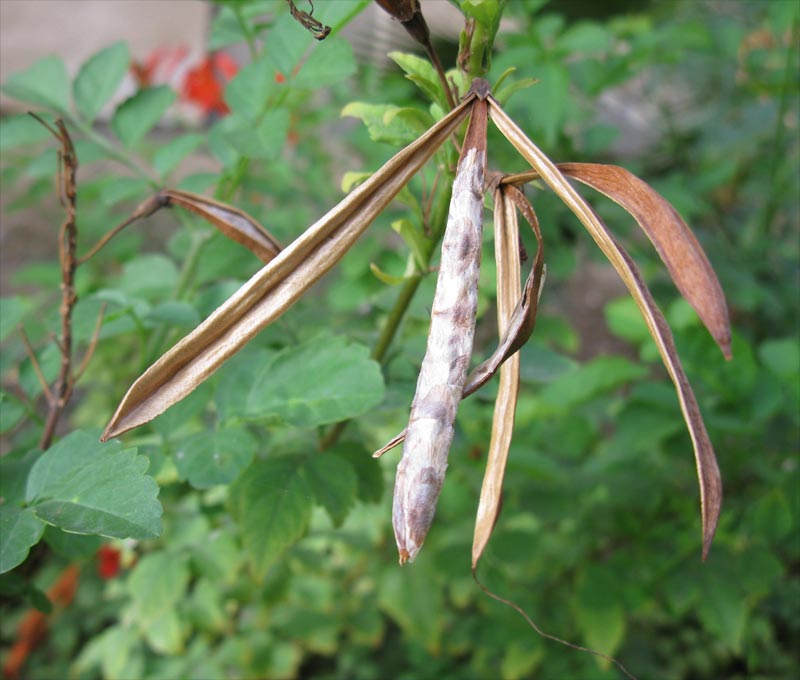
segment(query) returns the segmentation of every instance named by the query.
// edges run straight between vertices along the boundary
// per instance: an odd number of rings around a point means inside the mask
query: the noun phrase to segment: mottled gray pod
[[[393,509],[393,523],[401,564],[414,560],[430,528],[447,467],[447,459],[454,432],[454,422],[466,379],[472,350],[477,304],[477,291],[481,251],[486,151],[486,132],[487,112],[485,99],[479,98],[475,102],[453,185],[436,290],[432,306],[429,336],[406,431],[403,455],[397,470]]]

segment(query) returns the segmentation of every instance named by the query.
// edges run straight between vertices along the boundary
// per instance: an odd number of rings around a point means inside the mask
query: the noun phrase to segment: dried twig
[[[72,372],[72,313],[77,300],[74,285],[74,279],[77,262],[75,256],[77,241],[76,208],[76,178],[78,161],[72,141],[64,122],[60,119],[55,121],[55,128],[49,125],[35,114],[31,114],[55,136],[61,144],[59,155],[58,180],[59,198],[67,213],[59,232],[59,258],[61,270],[61,284],[62,298],[59,312],[61,321],[61,326],[57,344],[61,355],[59,372],[52,389],[46,391],[48,406],[48,413],[39,444],[40,448],[47,449],[51,442],[60,417],[70,397],[74,384],[74,376]]]

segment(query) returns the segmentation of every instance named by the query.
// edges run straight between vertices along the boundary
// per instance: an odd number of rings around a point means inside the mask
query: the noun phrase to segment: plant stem
[[[371,358],[383,364],[387,352],[398,331],[404,317],[423,278],[425,271],[410,278],[404,283],[396,300],[385,322],[371,353]],[[438,244],[442,237],[446,226],[450,195],[450,183],[447,183],[440,191],[431,216],[431,237],[425,244],[423,254],[425,270],[429,269],[431,260]],[[337,442],[350,420],[344,420],[335,424],[320,438],[319,447],[321,451],[327,450]]]

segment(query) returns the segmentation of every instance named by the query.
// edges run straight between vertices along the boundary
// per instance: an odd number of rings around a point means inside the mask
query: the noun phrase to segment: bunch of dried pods
[[[541,178],[576,215],[622,278],[641,311],[678,393],[680,406],[693,443],[700,488],[704,559],[708,552],[716,527],[721,503],[721,480],[714,452],[693,393],[680,362],[670,330],[631,258],[566,178],[576,179],[614,200],[633,216],[655,247],[682,295],[690,302],[724,354],[730,359],[730,333],[727,309],[721,287],[699,243],[671,205],[646,184],[620,167],[578,163],[554,164],[503,111],[484,80],[476,79],[459,105],[398,154],[283,250],[252,218],[236,210],[193,195],[165,191],[134,214],[138,218],[169,202],[203,214],[231,237],[257,251],[267,264],[207,319],[159,359],[129,388],[104,432],[105,441],[149,421],[186,396],[265,327],[277,319],[338,262],[368,226],[469,115],[470,119],[454,180],[428,340],[407,429],[374,455],[379,455],[405,439],[404,453],[398,468],[392,519],[401,563],[415,558],[430,528],[444,477],[458,403],[485,383],[500,369],[500,382],[487,465],[475,527],[472,560],[474,570],[490,536],[499,511],[502,481],[512,434],[519,379],[518,351],[532,333],[545,270],[541,235],[535,213],[518,186]],[[485,190],[493,191],[498,286],[497,301],[499,327],[504,329],[497,348],[489,359],[468,373],[475,323]],[[531,166],[531,173],[486,176],[486,132],[489,118]],[[519,237],[517,227],[517,209],[527,218],[539,243],[528,280],[520,290]]]

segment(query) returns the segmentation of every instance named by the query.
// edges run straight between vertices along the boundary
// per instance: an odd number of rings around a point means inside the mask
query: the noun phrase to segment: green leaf
[[[106,541],[102,537],[68,533],[60,529],[53,526],[47,526],[45,531],[44,538],[45,542],[58,554],[70,560],[76,560],[88,558],[93,555],[101,546]]]
[[[419,88],[428,99],[437,103],[442,107],[446,109],[448,105],[437,72],[428,60],[415,55],[396,51],[387,54],[406,73],[406,77],[419,87]]]
[[[126,146],[131,147],[137,144],[159,121],[167,110],[176,101],[176,94],[172,89],[165,85],[143,89],[120,105],[115,112],[111,122],[111,126],[115,133]]]
[[[410,143],[429,127],[432,121],[428,115],[423,112],[413,108],[402,108],[389,104],[371,104],[360,102],[352,102],[344,107],[341,116],[351,116],[361,119],[366,126],[371,139],[378,142],[385,142],[397,146]]]
[[[253,436],[245,429],[240,427],[231,427],[211,433],[203,433],[187,439],[179,445],[174,457],[175,464],[179,474],[194,487],[200,489],[208,488],[220,484],[227,484],[236,479],[241,471],[250,464],[257,448],[257,443]]]
[[[27,556],[31,547],[40,541],[46,525],[36,517],[30,509],[0,505],[0,573],[5,573],[22,563]]]
[[[247,397],[246,416],[252,418],[279,418],[297,427],[311,427],[336,422],[361,415],[381,402],[384,395],[384,384],[379,365],[369,358],[369,349],[361,345],[351,344],[342,336],[323,336],[294,347],[290,347],[272,356],[260,372]]]
[[[26,414],[26,406],[18,397],[11,393],[0,389],[0,433],[5,433],[9,431],[19,424]]]
[[[298,72],[290,81],[291,86],[302,88],[313,88],[326,87],[352,76],[356,71],[356,66],[351,47],[346,40],[336,37],[330,37],[323,42],[315,44],[311,53]]]
[[[231,514],[239,525],[245,548],[249,555],[256,577],[262,579],[277,559],[306,532],[311,512],[311,501],[307,484],[301,475],[302,457],[287,456],[257,461],[246,470],[230,488]]]
[[[349,462],[330,451],[309,457],[303,468],[303,473],[319,504],[324,507],[335,527],[341,526],[354,502],[358,483],[356,474]]]
[[[24,114],[5,117],[0,121],[0,152],[45,141],[53,138],[52,133],[30,115]]]
[[[130,65],[130,55],[127,44],[123,42],[118,42],[93,55],[88,61],[83,64],[73,84],[73,95],[77,108],[89,122],[93,122],[103,107],[114,94],[122,81]]]
[[[219,126],[219,130],[224,140],[238,153],[247,157],[265,159],[274,159],[279,156],[283,148],[288,132],[290,120],[288,110],[281,108],[270,110],[257,124],[233,115],[226,117]]]
[[[629,295],[608,303],[604,309],[605,319],[612,333],[622,339],[638,345],[650,339],[649,331],[640,311],[635,302]]]
[[[601,393],[610,391],[630,381],[643,377],[648,373],[646,368],[621,357],[599,357],[547,385],[540,393],[539,397],[546,407],[567,411]]]
[[[118,289],[132,297],[139,297],[147,299],[158,298],[174,290],[179,276],[177,268],[173,261],[164,255],[156,254],[142,255],[127,263],[117,284]]]
[[[620,600],[621,588],[617,577],[610,567],[589,565],[580,576],[575,604],[578,625],[588,646],[607,655],[613,655],[619,647],[625,636],[626,624]],[[601,665],[606,668],[610,662],[601,660]]]
[[[24,299],[19,296],[9,296],[0,298],[0,341],[5,340],[11,333],[16,331],[26,311],[26,305]]]
[[[190,576],[187,557],[163,551],[146,554],[136,565],[128,580],[128,590],[132,598],[135,616],[138,623],[144,630],[184,599]]]
[[[160,176],[165,177],[176,168],[185,157],[200,146],[205,140],[203,135],[193,133],[179,136],[159,148],[153,159],[153,166]]]
[[[136,177],[115,177],[102,187],[99,198],[101,203],[106,206],[113,206],[119,203],[133,199],[137,199],[140,201],[151,191],[149,183],[144,179]]]
[[[157,499],[158,487],[153,479],[144,474],[148,464],[147,457],[136,455],[135,449],[120,450],[119,443],[100,444],[95,436],[82,431],[74,431],[43,454],[32,467],[27,483],[26,500],[39,519],[73,533],[100,535],[119,538],[151,538],[160,535],[162,509]]]
[[[396,568],[384,571],[379,584],[378,600],[380,608],[395,621],[409,638],[424,646],[430,652],[437,653],[440,647],[442,634],[444,630],[442,598],[442,590],[436,582],[435,575],[431,573],[431,562],[422,558],[409,569],[400,570]]]
[[[700,619],[706,629],[736,653],[741,651],[742,638],[749,613],[749,605],[734,582],[730,579],[720,578],[708,578],[703,589],[697,611]]]
[[[797,380],[800,369],[800,348],[795,337],[784,338],[765,341],[758,347],[758,355],[763,364],[778,377],[785,379]]]
[[[560,64],[544,64],[537,68],[536,74],[539,80],[536,93],[537,101],[547,102],[547,106],[535,106],[530,109],[531,122],[541,128],[543,133],[542,143],[546,147],[551,147],[555,145],[558,134],[562,127],[567,111],[569,99],[569,88],[570,78],[568,70],[564,65]]]
[[[58,57],[52,55],[39,60],[26,70],[11,75],[0,89],[9,96],[24,102],[44,107],[56,109],[61,112],[67,112],[69,108],[69,81],[66,69],[62,60]]]
[[[257,61],[247,65],[229,82],[225,90],[224,98],[232,113],[251,122],[255,122],[261,114],[265,113],[267,101],[272,94],[277,91],[276,74],[277,68],[268,59],[262,58]]]
[[[156,618],[148,622],[144,629],[145,638],[153,650],[160,654],[171,655],[180,654],[184,649],[184,640],[185,634],[181,619],[175,609],[169,609]]]

